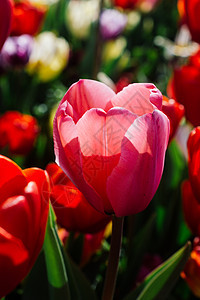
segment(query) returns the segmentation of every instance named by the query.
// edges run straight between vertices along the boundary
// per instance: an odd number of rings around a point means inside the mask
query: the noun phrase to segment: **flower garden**
[[[200,0],[0,0],[0,300],[98,300],[194,300],[200,298],[200,17]]]

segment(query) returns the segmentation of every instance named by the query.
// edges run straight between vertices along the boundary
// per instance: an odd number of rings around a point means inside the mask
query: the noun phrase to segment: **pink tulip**
[[[145,209],[153,197],[158,187],[163,171],[164,159],[169,137],[169,119],[161,112],[162,104],[162,93],[152,84],[131,84],[117,94],[104,84],[90,80],[81,80],[71,86],[60,103],[54,119],[54,144],[56,161],[63,170],[94,208],[103,213],[114,214],[118,217],[137,213]]]

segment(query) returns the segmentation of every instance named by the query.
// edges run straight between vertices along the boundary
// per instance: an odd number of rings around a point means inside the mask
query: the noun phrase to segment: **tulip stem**
[[[102,49],[103,40],[102,40],[100,32],[100,18],[103,8],[103,4],[104,0],[100,0],[99,5],[99,14],[97,23],[96,34],[96,43],[95,47],[94,62],[93,75],[93,79],[97,80],[97,77],[98,73],[100,70],[101,63]]]
[[[123,230],[123,224],[124,218],[119,218],[115,216],[113,216],[112,221],[112,231],[111,244],[109,256],[108,261],[108,265],[106,275],[103,292],[102,300],[112,300],[114,295],[117,276],[118,267],[120,250]]]

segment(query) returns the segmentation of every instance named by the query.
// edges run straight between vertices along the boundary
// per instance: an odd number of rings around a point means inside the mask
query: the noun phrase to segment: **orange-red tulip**
[[[13,16],[11,28],[11,35],[18,35],[27,34],[34,35],[38,33],[41,27],[46,12],[46,8],[33,6],[28,0],[21,0],[14,3]]]
[[[111,219],[107,216],[96,211],[87,201],[82,194],[74,185],[69,179],[58,165],[54,163],[50,163],[46,169],[50,177],[50,181],[52,186],[51,194],[50,198],[56,214],[58,224],[70,231],[89,233],[93,233],[102,230],[107,224]]]
[[[188,147],[188,162],[189,174],[190,180],[194,194],[198,202],[200,203],[200,127],[196,127],[198,128],[193,129],[189,137],[187,145]]]
[[[161,178],[164,164],[165,152],[168,144],[169,132],[169,121],[165,114],[161,112],[162,104],[162,93],[152,84],[132,84],[125,88],[117,94],[107,86],[99,82],[91,80],[82,80],[72,85],[65,95],[59,106],[54,119],[54,147],[57,162],[90,203],[100,212],[108,214],[114,214],[118,217],[137,213],[145,209],[155,194]]]
[[[191,255],[185,266],[184,270],[181,274],[181,276],[187,283],[193,293],[196,297],[200,298],[200,238],[198,237],[197,236],[194,240],[194,245],[193,250],[191,253]]]
[[[20,113],[16,111],[9,111],[5,113],[0,117],[0,148],[8,146],[11,153],[16,154],[21,154],[19,155],[27,154],[32,149],[37,136],[39,131],[39,128],[36,119],[30,115],[25,115]]]
[[[200,79],[200,50],[194,56],[190,57],[188,64],[183,66],[179,68],[175,68],[172,78],[168,85],[168,93],[169,97],[174,99],[178,102],[184,105],[185,111],[185,115],[188,121],[189,121],[195,126],[200,125],[200,83],[199,85]]]
[[[0,51],[5,41],[9,34],[11,24],[12,12],[12,0],[1,0],[0,3]]]
[[[15,288],[28,273],[34,264],[43,244],[48,214],[48,210],[49,204],[48,200],[49,190],[49,185],[48,176],[46,172],[40,169],[34,168],[22,170],[12,161],[4,156],[0,155],[0,279],[0,298],[4,296]]]
[[[178,7],[182,22],[186,23],[189,29],[193,40],[199,43],[200,43],[200,21],[199,17],[200,13],[200,4],[199,0],[179,0],[178,3]]]

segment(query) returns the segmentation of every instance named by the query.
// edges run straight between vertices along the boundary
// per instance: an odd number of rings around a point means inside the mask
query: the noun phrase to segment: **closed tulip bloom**
[[[180,104],[173,99],[170,99],[164,96],[163,95],[162,110],[165,114],[166,114],[170,121],[170,131],[169,142],[173,138],[175,134],[180,122],[182,119],[184,115],[184,106]]]
[[[35,141],[39,132],[39,128],[36,119],[30,115],[22,114],[16,111],[8,111],[0,117],[0,148],[8,146],[10,153],[24,155],[29,153],[33,147]]]
[[[6,295],[10,292],[22,281],[32,268],[41,249],[43,244],[48,214],[49,203],[48,205],[49,186],[48,177],[46,172],[40,169],[34,168],[22,170],[12,161],[4,156],[0,155],[0,240],[0,298]]]
[[[193,129],[189,137],[187,145],[188,147],[188,164],[189,174],[190,180],[194,194],[198,202],[200,203],[200,127],[196,127],[198,128]]]
[[[90,80],[81,80],[71,86],[60,103],[54,119],[54,147],[57,162],[67,175],[83,194],[87,200],[100,212],[108,214],[114,214],[118,217],[137,213],[145,209],[155,194],[162,175],[165,153],[167,147],[169,135],[169,119],[161,112],[162,102],[162,93],[152,84],[132,84],[127,87],[117,94],[104,84]]]
[[[0,3],[0,51],[5,41],[9,34],[10,30],[12,14],[12,0],[1,0]]]
[[[111,220],[110,217],[104,215],[96,211],[87,201],[82,194],[74,185],[69,179],[58,165],[54,163],[50,163],[46,169],[50,177],[52,188],[50,198],[52,204],[56,215],[58,224],[65,228],[66,230],[70,231],[88,233],[94,233],[104,229],[108,222]]]
[[[42,23],[44,19],[46,11],[46,9],[44,6],[40,6],[40,7],[32,5],[28,0],[21,0],[14,3],[13,11],[13,15],[11,29],[11,35],[17,36],[23,34],[36,35],[39,31],[41,29]]]
[[[194,56],[190,57],[188,64],[180,67],[175,68],[172,78],[168,85],[168,93],[169,97],[174,99],[178,102],[184,105],[185,111],[185,115],[188,121],[192,123],[193,126],[197,126],[200,125],[200,113],[199,115],[200,107],[200,84],[199,86],[200,78],[200,50]]]
[[[200,235],[200,205],[195,196],[194,195],[193,190],[191,184],[189,180],[187,180],[183,182],[182,187],[182,195],[183,211],[185,220],[192,233],[195,235]]]
[[[197,236],[194,240],[193,250],[192,251],[190,257],[187,262],[183,271],[182,273],[181,271],[181,276],[187,283],[189,287],[193,293],[196,297],[200,298],[200,238],[198,237]]]

